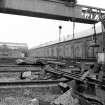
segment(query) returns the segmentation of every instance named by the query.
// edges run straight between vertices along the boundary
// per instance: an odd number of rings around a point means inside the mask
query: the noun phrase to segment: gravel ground
[[[40,105],[50,105],[51,100],[52,101],[61,94],[58,87],[56,86],[49,87],[45,86],[47,87],[32,87],[28,88],[30,87],[26,88],[11,88],[3,89],[5,88],[0,88],[0,105],[29,105],[29,101],[36,98],[37,99],[39,100]]]
[[[39,105],[50,105],[50,102],[45,101],[41,100],[39,100]]]

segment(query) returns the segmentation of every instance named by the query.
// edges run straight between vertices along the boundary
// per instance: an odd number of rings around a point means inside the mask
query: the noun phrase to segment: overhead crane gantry
[[[70,21],[68,20],[73,21],[83,23],[93,24],[98,22],[99,20],[99,16],[100,14],[103,15],[105,14],[105,9],[92,7],[89,6],[79,5],[76,4],[76,0],[0,0],[0,12],[3,13],[13,14],[29,16],[45,18],[61,20],[68,21]]]

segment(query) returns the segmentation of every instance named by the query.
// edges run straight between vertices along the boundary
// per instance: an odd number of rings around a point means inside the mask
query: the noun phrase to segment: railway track
[[[39,67],[34,65],[27,65],[29,64],[25,65],[18,65],[10,64],[12,65],[6,64],[8,65],[1,64],[0,66],[0,70],[1,74],[3,72],[22,72],[29,71],[29,70],[33,72],[38,72],[42,70],[40,66]],[[73,79],[83,82],[82,78],[81,80],[82,75],[77,73],[71,73],[60,70],[53,69],[52,67],[46,70],[46,71],[57,75],[61,75],[61,76],[69,79]],[[59,65],[57,64],[65,65],[65,63],[61,61],[61,62],[55,59],[47,59],[47,62],[55,65],[55,64]],[[88,81],[94,84],[102,84],[100,81],[96,80],[90,80],[92,81]],[[18,83],[22,84],[20,83],[26,84],[24,83],[29,84],[36,82],[35,81],[33,82],[34,81],[30,82],[26,81],[28,82],[24,81],[25,82],[17,81],[16,81],[17,85]],[[3,84],[3,82],[0,83],[1,84]],[[9,83],[12,84],[12,83],[13,82]],[[13,84],[15,84],[14,81]],[[7,83],[6,83],[4,84],[9,84]],[[37,83],[39,83],[38,81]]]
[[[29,71],[29,70],[33,72],[38,72],[42,70],[40,66],[38,67],[39,66],[29,65],[13,65],[15,64],[11,65],[7,64],[8,65],[1,64],[0,66],[0,70],[1,74],[3,72],[22,72]],[[54,74],[61,75],[61,76],[69,79],[73,79],[83,82],[83,80],[81,78],[82,75],[77,73],[72,73],[66,72],[62,70],[56,70],[52,68],[47,69],[46,71]],[[92,81],[88,81],[94,84],[102,84],[100,81],[96,80],[90,80]],[[61,62],[57,61],[56,60],[57,64]],[[51,60],[51,63],[55,61],[53,60]],[[49,59],[48,61],[50,61]],[[56,64],[55,62],[54,64]],[[61,63],[62,65],[62,62]]]
[[[19,86],[23,87],[27,86],[25,87],[30,86],[28,87],[33,86],[37,86],[42,85],[40,86],[47,85],[45,86],[50,85],[56,85],[61,82],[66,82],[69,80],[15,80],[17,81],[13,80],[15,81],[0,81],[0,88],[5,87],[3,88],[12,87],[21,87]]]
[[[4,81],[1,77],[0,83],[0,87],[6,86],[7,87],[15,87],[24,86],[22,87],[29,86],[44,85],[51,85],[58,84],[60,82],[65,82],[68,80],[26,80],[28,79],[24,80],[25,79],[21,80],[14,80],[16,79],[12,80],[8,80],[8,78],[5,80]],[[31,71],[34,72],[39,72],[43,69],[39,66],[27,65],[16,65],[12,64],[14,65],[8,65],[10,64],[6,65],[2,64],[1,66],[0,64],[0,73],[4,73],[19,72]]]

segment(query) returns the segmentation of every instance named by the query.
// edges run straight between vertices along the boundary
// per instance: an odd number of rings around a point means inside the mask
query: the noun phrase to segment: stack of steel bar
[[[79,80],[77,81],[85,82],[81,79],[82,75],[81,74],[73,73],[66,72],[58,69],[55,69],[48,65],[45,69],[46,72],[49,72],[54,74],[61,75],[63,77],[70,79]],[[104,83],[100,81],[95,79],[90,79],[86,81],[88,82],[88,83],[101,85],[102,84],[103,84]],[[104,85],[102,85],[102,86],[103,86]]]

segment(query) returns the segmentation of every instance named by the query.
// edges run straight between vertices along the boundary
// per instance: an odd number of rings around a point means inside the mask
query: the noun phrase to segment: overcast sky
[[[71,35],[70,38],[72,38],[72,22],[67,22],[55,20],[45,19],[30,17],[20,16],[14,15],[0,14],[0,42],[8,42],[23,43],[27,43],[29,47],[29,48],[34,47],[40,44],[51,41],[55,40],[59,38],[59,25],[62,25],[62,32],[61,36],[64,37],[68,37],[66,36]],[[80,4],[92,6],[96,7],[105,8],[105,0],[78,0],[78,4]],[[92,26],[93,25],[88,25],[84,24],[80,25],[81,24],[76,23],[76,27],[75,32],[77,32],[85,30]],[[75,37],[77,37],[76,35]]]

